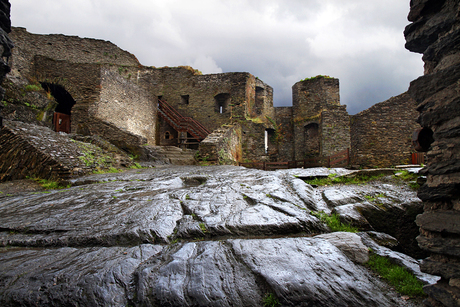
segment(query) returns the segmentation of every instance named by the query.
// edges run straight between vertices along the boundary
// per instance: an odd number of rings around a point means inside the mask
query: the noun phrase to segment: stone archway
[[[53,120],[54,130],[57,132],[71,133],[71,111],[76,102],[67,90],[63,86],[56,84],[45,82],[40,82],[40,83],[45,91],[50,92],[53,97],[54,97],[58,104],[54,112]]]

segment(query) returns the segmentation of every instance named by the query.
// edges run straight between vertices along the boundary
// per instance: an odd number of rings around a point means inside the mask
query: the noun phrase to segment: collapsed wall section
[[[200,143],[199,148],[200,156],[208,161],[217,161],[222,164],[233,164],[242,161],[242,149],[241,145],[242,141],[242,130],[240,124],[235,124],[231,125],[225,125],[220,128],[215,130],[205,139]]]
[[[415,152],[412,145],[412,133],[421,126],[416,123],[417,113],[415,109],[415,102],[406,92],[398,96],[393,97],[383,102],[377,104],[355,115],[351,116],[351,163],[363,167],[385,167],[411,163],[411,153]]]
[[[0,131],[0,143],[1,147],[0,158],[0,182],[26,178],[27,176],[53,180],[65,180],[91,171],[78,157],[83,155],[79,148],[68,138],[54,132],[48,128],[14,121],[5,121],[4,126]]]

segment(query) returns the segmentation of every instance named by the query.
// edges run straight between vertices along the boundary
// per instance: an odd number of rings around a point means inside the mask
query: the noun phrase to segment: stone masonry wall
[[[84,155],[79,148],[68,138],[52,131],[49,128],[37,126],[15,121],[5,121],[4,126],[0,131],[0,143],[1,147],[0,158],[0,182],[10,180],[23,179],[27,176],[53,180],[65,180],[75,176],[85,174],[91,170],[77,157]]]
[[[102,64],[110,64],[118,66],[139,66],[139,63],[135,56],[128,52],[121,49],[109,41],[58,34],[45,35],[31,34],[24,28],[12,27],[11,38],[15,44],[12,59],[12,78],[23,76],[28,77],[32,68],[33,58],[38,55],[58,60],[66,61],[71,63]]]
[[[184,116],[191,117],[198,121],[211,131],[218,128],[223,124],[230,123],[232,118],[244,118],[245,104],[247,100],[246,89],[251,75],[247,73],[233,73],[202,75],[194,74],[193,70],[179,67],[177,68],[163,68],[159,69],[153,68],[147,69],[140,72],[139,84],[148,90],[152,95],[157,97],[161,96],[165,100]],[[219,109],[216,109],[216,101],[214,97],[219,94],[229,94],[230,97],[223,108],[223,112],[219,114]]]
[[[245,122],[240,122],[242,131],[242,161],[264,161],[268,162],[269,158],[268,153],[265,152],[265,124],[261,123],[255,123],[251,121],[243,121]]]
[[[323,110],[327,110],[329,106],[335,106],[340,105],[339,86],[339,81],[338,79],[319,76],[308,80],[298,82],[292,87],[293,97],[293,105],[294,145],[295,159],[298,160],[304,159],[309,151],[305,142],[305,127],[310,124],[317,124],[321,127],[321,114]]]
[[[275,114],[276,122],[281,134],[281,138],[279,138],[277,146],[278,148],[278,161],[290,161],[294,160],[294,139],[293,130],[292,115],[292,107],[275,107]]]
[[[89,106],[100,99],[101,83],[101,65],[97,64],[85,64],[71,63],[67,61],[57,60],[40,56],[35,56],[34,61],[33,69],[30,74],[38,81],[46,81],[52,83],[56,83],[61,85],[69,92],[76,103],[72,110],[72,120],[71,131],[75,133],[83,133],[88,120],[88,110]]]
[[[355,115],[351,116],[351,164],[363,167],[385,167],[411,163],[411,153],[416,151],[413,148],[411,140],[413,131],[421,127],[416,122],[417,112],[415,109],[415,103],[406,92],[398,96],[393,97],[383,102],[377,104]]]
[[[330,156],[351,147],[350,142],[350,119],[347,111],[346,110],[346,106],[330,106],[328,109],[323,111],[321,115],[321,130],[320,137],[322,141],[320,154],[323,156]]]
[[[124,129],[135,134],[146,138],[148,144],[155,145],[157,111],[157,99],[152,97],[143,89],[121,76],[120,74],[109,69],[103,68],[101,74],[101,88],[100,99],[96,101],[90,106],[89,113],[94,117],[112,123],[121,129]]]
[[[242,150],[241,146],[242,140],[241,141],[242,134],[241,125],[237,124],[225,125],[222,127],[213,131],[207,138],[200,143],[199,150],[201,157],[205,158],[209,161],[217,161],[223,164],[233,164],[242,161]]]
[[[430,252],[430,257],[424,260],[421,266],[422,271],[442,277],[436,284],[423,287],[429,297],[427,306],[460,306],[460,12],[460,2],[456,0],[411,0],[410,11],[408,18],[412,23],[405,28],[406,48],[414,52],[422,53],[425,64],[425,74],[411,83],[408,93],[417,102],[417,110],[420,114],[417,120],[425,132],[418,140],[427,150],[428,164],[422,171],[427,177],[427,182],[418,190],[418,196],[424,202],[424,213],[418,216],[416,221],[421,233],[417,238],[420,247]],[[433,133],[431,141],[429,132]]]

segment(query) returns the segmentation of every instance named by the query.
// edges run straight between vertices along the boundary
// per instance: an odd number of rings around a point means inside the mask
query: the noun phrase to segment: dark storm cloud
[[[127,5],[125,1],[117,0],[43,0],[39,6],[33,0],[23,0],[12,3],[12,25],[26,27],[31,33],[60,33],[109,40],[136,55],[142,64],[156,67],[167,66],[190,65],[206,73],[214,73],[234,71],[248,71],[274,87],[275,105],[289,105],[291,101],[291,88],[294,83],[304,78],[322,74],[339,78],[341,86],[341,102],[348,105],[349,113],[357,113],[373,104],[404,92],[411,81],[423,73],[420,57],[405,50],[402,32],[407,22],[406,17],[409,10],[409,0],[366,1],[362,0],[323,0],[319,1],[289,0],[236,0],[228,1],[208,0],[196,1],[174,0],[168,1],[134,0]]]

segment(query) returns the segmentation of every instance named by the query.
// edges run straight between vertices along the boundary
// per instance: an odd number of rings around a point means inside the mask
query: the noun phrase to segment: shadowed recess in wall
[[[41,82],[42,87],[47,91],[51,92],[51,93],[58,103],[58,105],[55,110],[55,112],[71,115],[71,110],[72,108],[75,104],[76,103],[72,96],[65,90],[65,88],[60,85],[51,83],[43,82]]]

